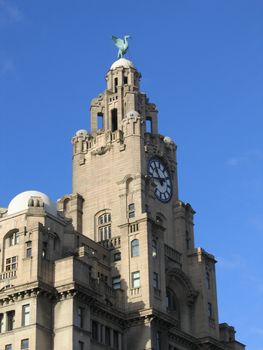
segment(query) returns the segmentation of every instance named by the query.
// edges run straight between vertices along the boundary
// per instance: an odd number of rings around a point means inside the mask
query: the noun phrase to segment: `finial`
[[[118,53],[117,57],[120,58],[122,58],[127,51],[128,49],[128,40],[130,37],[131,36],[128,35],[124,36],[124,39],[119,38],[115,36],[112,36],[112,40],[113,40],[118,49]]]

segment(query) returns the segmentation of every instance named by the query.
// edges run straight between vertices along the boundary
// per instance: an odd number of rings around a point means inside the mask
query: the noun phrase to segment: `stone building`
[[[134,350],[152,349],[156,350],[219,349],[244,350],[244,345],[235,340],[235,329],[226,323],[218,324],[218,315],[214,256],[194,244],[193,218],[195,213],[190,204],[182,202],[178,197],[176,146],[171,139],[158,133],[158,113],[156,107],[140,89],[140,74],[129,60],[122,58],[112,64],[106,76],[107,86],[105,91],[92,100],[90,108],[91,118],[91,131],[79,130],[72,139],[73,151],[73,185],[72,194],[65,195],[54,204],[45,194],[35,191],[27,191],[16,196],[7,207],[0,210],[0,253],[1,261],[0,288],[0,350],[97,350],[101,349]]]

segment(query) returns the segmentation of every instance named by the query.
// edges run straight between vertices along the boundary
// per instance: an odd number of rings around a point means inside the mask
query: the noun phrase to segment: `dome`
[[[32,197],[39,197],[42,199],[44,206],[45,210],[49,213],[53,215],[57,215],[57,211],[56,206],[50,199],[47,195],[41,192],[35,191],[26,191],[19,194],[12,199],[8,206],[8,209],[7,214],[9,215],[17,213],[28,209],[29,199]]]
[[[134,111],[130,111],[126,114],[126,118],[131,119],[135,119],[141,116],[139,114],[137,111],[133,110]]]
[[[87,135],[88,133],[88,131],[84,129],[81,129],[76,132],[76,136]]]
[[[134,64],[131,61],[124,58],[120,58],[119,60],[115,61],[112,65],[110,69],[113,70],[119,67],[130,68],[135,68]]]

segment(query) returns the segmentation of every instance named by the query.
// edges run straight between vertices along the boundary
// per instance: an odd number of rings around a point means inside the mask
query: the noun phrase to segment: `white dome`
[[[140,116],[138,112],[134,110],[133,111],[129,111],[126,115],[126,118],[131,119],[135,119],[139,117]]]
[[[88,131],[84,129],[81,129],[77,131],[76,134],[77,136],[86,135],[88,134]]]
[[[112,65],[110,69],[113,70],[119,67],[130,68],[135,68],[133,63],[130,61],[124,58],[120,58],[119,60],[115,61]]]
[[[50,199],[47,195],[41,192],[35,191],[26,191],[19,194],[12,199],[8,206],[8,210],[7,214],[9,215],[17,213],[28,209],[29,205],[28,204],[30,198],[33,197],[41,197],[42,200],[44,205],[45,210],[53,215],[57,215],[57,211],[56,206]]]

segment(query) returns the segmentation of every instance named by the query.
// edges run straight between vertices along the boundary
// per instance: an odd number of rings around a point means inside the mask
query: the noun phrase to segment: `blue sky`
[[[17,193],[30,189],[42,190],[54,199],[71,192],[71,138],[75,131],[81,128],[89,128],[89,104],[91,99],[105,89],[104,75],[116,57],[116,51],[111,41],[111,35],[132,35],[128,56],[142,74],[142,89],[159,108],[159,133],[171,136],[178,144],[179,184],[180,198],[193,206],[197,213],[195,223],[196,245],[203,247],[217,257],[217,283],[221,322],[228,322],[236,327],[238,340],[247,344],[247,349],[263,350],[263,288],[262,265],[263,225],[263,140],[262,136],[263,88],[263,2],[254,0],[181,0],[99,1],[59,1],[22,1],[0,0],[0,138],[1,160],[0,185],[0,204],[5,207]]]

